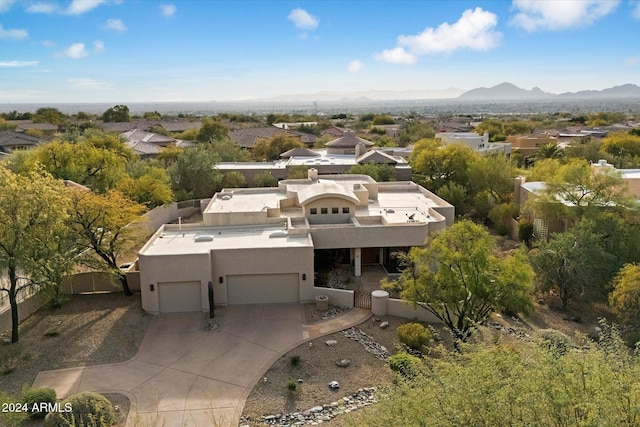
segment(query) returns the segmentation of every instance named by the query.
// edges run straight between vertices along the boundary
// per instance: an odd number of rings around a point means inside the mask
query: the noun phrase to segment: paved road
[[[214,331],[203,331],[206,319],[202,313],[163,315],[154,318],[147,331],[137,355],[129,361],[122,363],[40,372],[33,383],[35,387],[53,387],[60,398],[81,391],[93,391],[102,393],[115,392],[128,396],[132,404],[128,426],[138,425],[147,426],[156,425],[190,427],[237,426],[247,397],[257,381],[275,361],[285,353],[308,340],[359,324],[371,316],[371,311],[355,308],[336,318],[311,325],[304,325],[303,305],[298,304],[254,305],[224,307],[216,311],[221,326]]]

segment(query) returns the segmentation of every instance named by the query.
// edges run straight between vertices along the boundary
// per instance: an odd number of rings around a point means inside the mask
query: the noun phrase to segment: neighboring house
[[[546,239],[552,233],[565,231],[572,226],[572,219],[563,217],[557,218],[550,218],[530,207],[526,215],[527,219],[534,224],[534,232],[537,238]],[[619,172],[622,178],[625,187],[628,194],[640,200],[640,169],[616,169],[605,160],[601,160],[596,163],[591,164],[592,173],[597,173],[603,169],[611,170]],[[515,190],[514,188],[515,201],[519,206],[524,207],[527,202],[538,194],[542,194],[546,187],[545,182],[538,181],[526,182],[525,177],[518,177],[515,181]],[[570,201],[558,198],[558,202],[568,207],[577,206]]]
[[[546,132],[538,133],[526,135],[512,135],[507,137],[506,142],[511,144],[511,152],[521,152],[525,157],[528,156],[535,155],[540,147],[549,144],[558,145],[558,138]]]
[[[509,157],[511,153],[511,143],[495,143],[489,142],[489,135],[486,131],[482,136],[474,132],[441,132],[435,134],[435,138],[446,145],[451,144],[462,144],[467,146],[482,155],[504,154]]]
[[[356,148],[364,146],[367,150],[374,146],[373,142],[358,137],[351,131],[346,131],[343,136],[333,140],[325,144],[328,154],[337,154],[341,155],[346,154],[356,154]]]
[[[96,125],[105,131],[122,133],[138,129],[140,130],[147,131],[155,126],[160,126],[169,132],[182,132],[193,129],[199,130],[201,126],[201,121],[158,121],[136,120],[137,121],[123,122],[109,122],[95,121]]]
[[[20,132],[8,131],[0,131],[0,151],[7,154],[17,150],[28,149],[33,147],[40,143],[40,139]]]
[[[372,163],[389,165],[394,167],[396,181],[411,180],[412,170],[406,158],[401,155],[395,155],[393,149],[383,150],[372,150],[373,143],[357,137],[352,133],[346,133],[345,135],[326,144],[326,149],[312,150],[304,147],[294,148],[280,155],[282,160],[270,162],[220,162],[214,167],[224,173],[237,172],[242,173],[248,184],[253,186],[255,177],[260,174],[268,173],[278,181],[286,178],[290,169],[302,166],[317,169],[319,174],[342,174],[348,171],[353,165]]]
[[[289,303],[314,300],[314,261],[329,253],[342,256],[352,267],[354,275],[359,276],[363,264],[390,265],[395,249],[423,245],[430,234],[452,224],[454,219],[454,207],[413,182],[378,183],[363,175],[320,176],[311,168],[308,178],[282,181],[277,188],[226,189],[216,194],[203,211],[203,225],[169,224],[162,226],[139,251],[139,265],[143,309],[151,313],[209,311],[209,287],[215,304],[227,305],[236,304]]]
[[[252,149],[258,141],[264,140],[265,141],[270,139],[277,135],[291,136],[298,139],[304,144],[309,147],[312,147],[317,138],[315,135],[309,134],[302,132],[280,129],[273,126],[268,127],[258,127],[235,130],[230,133],[230,136],[237,146],[248,149]]]
[[[195,142],[180,140],[160,134],[145,131],[138,129],[134,129],[123,133],[120,136],[125,139],[127,145],[135,151],[140,157],[145,158],[155,157],[161,152],[162,148],[172,145],[178,147],[189,147],[195,145]]]

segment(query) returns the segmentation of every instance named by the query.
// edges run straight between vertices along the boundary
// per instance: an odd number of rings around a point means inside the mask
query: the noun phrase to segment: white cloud
[[[632,12],[632,16],[636,19],[640,20],[640,2],[637,2],[634,7]]]
[[[164,4],[160,6],[161,12],[162,15],[166,17],[170,17],[174,16],[176,12],[176,8],[175,5],[171,4]]]
[[[375,54],[373,58],[387,62],[405,64],[412,64],[416,62],[418,56],[428,54],[450,53],[460,49],[481,50],[488,50],[497,46],[502,38],[502,34],[495,30],[498,20],[495,14],[484,10],[478,7],[473,10],[469,9],[464,11],[460,19],[453,24],[443,23],[437,28],[430,27],[418,34],[409,36],[403,35],[398,36],[398,46]]]
[[[319,20],[314,16],[310,14],[305,10],[300,8],[297,8],[292,10],[288,16],[288,19],[293,22],[296,28],[306,30],[315,30],[319,24]]]
[[[75,88],[81,89],[102,90],[107,90],[112,88],[112,85],[108,83],[89,78],[71,78],[67,80],[71,86]]]
[[[402,47],[395,47],[397,48],[383,50],[382,52],[376,53],[373,56],[374,59],[379,60],[390,63],[410,65],[417,62],[417,57],[414,55],[408,52]]]
[[[348,71],[351,73],[356,73],[360,71],[363,67],[363,65],[361,61],[357,60],[352,60],[354,61],[349,62],[348,67]]]
[[[624,60],[623,63],[626,66],[635,66],[639,64],[640,64],[640,56],[631,56],[633,57],[629,57]]]
[[[58,5],[53,4],[49,3],[38,2],[40,3],[34,3],[29,5],[25,10],[29,13],[38,13],[51,14],[59,11]]]
[[[14,60],[12,61],[0,61],[0,68],[12,68],[25,67],[34,66],[38,65],[39,61],[20,61]]]
[[[28,31],[21,29],[5,29],[0,23],[0,40],[19,40],[24,39],[28,37]]]
[[[63,51],[56,54],[57,57],[64,57],[68,58],[77,59],[82,58],[88,56],[88,52],[84,43],[74,43]]]
[[[94,9],[102,4],[106,2],[106,0],[73,0],[65,12],[67,14],[76,15],[80,15]]]
[[[126,26],[121,19],[107,19],[106,23],[104,24],[104,28],[107,29],[122,33],[127,31],[127,27]]]
[[[521,28],[529,32],[540,30],[562,30],[574,27],[582,27],[590,25],[599,19],[613,12],[619,4],[619,0],[558,0],[550,1],[528,0],[513,0],[512,9],[517,11],[510,21],[511,25]]]
[[[98,40],[94,41],[94,52],[96,53],[100,53],[104,51],[105,49],[104,42],[101,41],[101,40]]]
[[[0,13],[2,13],[8,11],[11,7],[16,1],[17,0],[0,0]]]

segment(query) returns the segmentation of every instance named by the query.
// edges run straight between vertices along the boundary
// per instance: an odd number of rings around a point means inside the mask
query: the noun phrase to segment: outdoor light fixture
[[[150,284],[150,290],[152,293],[155,289],[155,285],[154,284]]]

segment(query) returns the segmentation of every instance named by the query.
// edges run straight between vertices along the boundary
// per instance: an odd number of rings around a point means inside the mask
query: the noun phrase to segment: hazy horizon
[[[114,0],[32,1],[0,0],[0,103],[40,103],[229,102],[275,98],[285,95],[379,91],[399,91],[432,92],[427,98],[448,98],[436,95],[452,88],[458,92],[510,82],[524,89],[538,87],[547,92],[556,93],[597,90],[637,81],[640,69],[640,52],[635,41],[640,25],[640,2],[611,0],[557,1],[403,1],[399,2],[323,1],[133,1]]]

